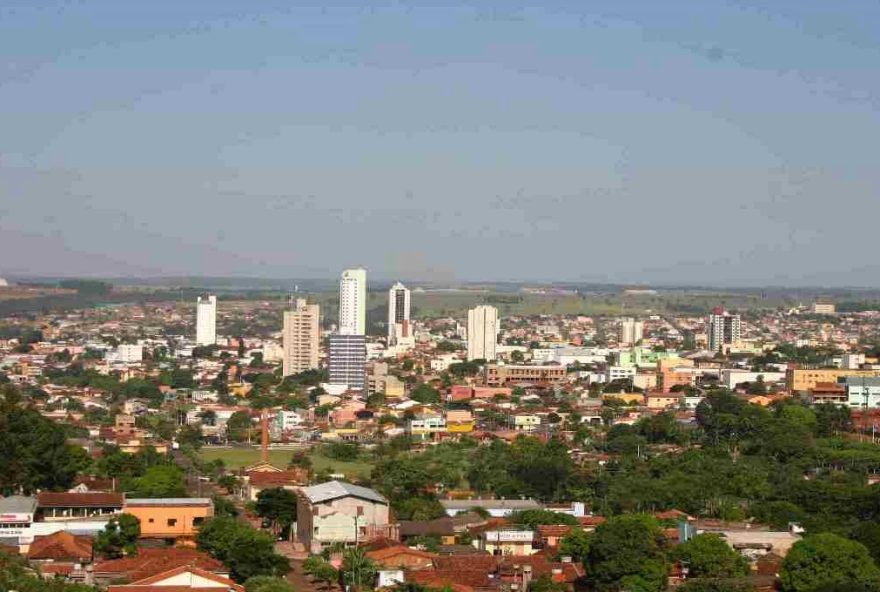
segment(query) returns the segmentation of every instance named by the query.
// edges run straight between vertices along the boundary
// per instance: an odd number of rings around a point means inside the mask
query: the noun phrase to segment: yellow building
[[[211,498],[160,498],[156,499],[126,499],[123,511],[138,518],[140,522],[141,538],[194,538],[201,524],[214,515],[214,507]]]
[[[602,396],[603,400],[615,399],[619,399],[628,404],[633,403],[640,405],[644,404],[644,395],[641,393],[604,393]]]
[[[810,391],[816,387],[818,383],[836,383],[839,378],[847,376],[866,377],[875,377],[880,376],[880,370],[855,370],[835,368],[813,369],[795,369],[789,368],[786,372],[786,384],[789,391],[793,393]]]

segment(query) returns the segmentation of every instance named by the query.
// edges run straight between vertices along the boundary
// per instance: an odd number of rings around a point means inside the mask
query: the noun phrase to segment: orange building
[[[158,499],[128,499],[125,503],[124,512],[139,518],[142,538],[194,538],[203,521],[214,516],[214,507],[211,498],[160,498]]]

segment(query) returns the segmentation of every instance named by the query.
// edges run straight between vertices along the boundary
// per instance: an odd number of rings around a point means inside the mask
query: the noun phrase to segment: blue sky
[[[880,208],[876,142],[880,134],[880,4],[873,2],[592,1],[588,2],[368,2],[154,1],[0,2],[0,233],[0,274],[334,276],[343,266],[364,265],[376,276],[421,279],[551,279],[654,283],[880,285],[873,238]]]

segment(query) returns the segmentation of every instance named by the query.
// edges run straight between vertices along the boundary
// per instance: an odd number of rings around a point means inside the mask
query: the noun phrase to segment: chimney
[[[268,420],[268,409],[262,409],[261,424],[262,431],[261,444],[261,462],[268,462],[269,457],[268,452],[269,439]]]

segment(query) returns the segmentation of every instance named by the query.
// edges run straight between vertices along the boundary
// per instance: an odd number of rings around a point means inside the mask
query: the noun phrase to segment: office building
[[[741,322],[739,314],[731,314],[722,307],[718,307],[709,315],[707,323],[707,329],[709,349],[716,352],[738,343],[741,335]]]
[[[811,309],[811,314],[822,315],[834,315],[836,312],[836,308],[834,303],[825,301],[817,301],[812,304]]]
[[[197,302],[196,329],[196,341],[198,345],[214,345],[216,342],[216,316],[217,298],[214,294],[203,297],[198,297]]]
[[[392,345],[403,339],[411,336],[410,319],[410,290],[405,287],[402,283],[398,282],[393,285],[389,291],[388,302],[388,344]]]
[[[467,356],[469,361],[480,359],[491,361],[496,360],[496,347],[498,335],[498,313],[496,308],[488,305],[482,305],[469,310],[468,315],[467,340]]]
[[[282,339],[283,345],[283,360],[282,367],[283,375],[286,376],[318,368],[320,333],[320,307],[316,304],[308,304],[304,298],[296,299],[295,307],[291,310],[284,311]]]
[[[338,334],[343,335],[365,335],[366,331],[366,270],[359,268],[344,270],[341,277],[339,289],[339,315]]]
[[[333,385],[343,385],[352,390],[364,390],[366,383],[366,337],[362,335],[347,335],[334,334],[329,337],[328,353],[329,357],[329,382]]]
[[[618,340],[619,344],[629,346],[634,345],[643,339],[643,322],[628,317],[620,319]]]

